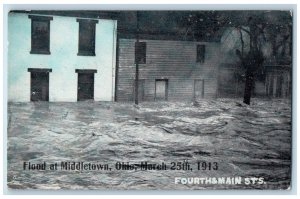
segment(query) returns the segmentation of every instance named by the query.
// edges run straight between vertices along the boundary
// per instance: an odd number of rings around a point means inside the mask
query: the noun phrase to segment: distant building
[[[291,97],[292,89],[292,69],[291,65],[266,65],[266,75],[264,88],[265,90],[265,95],[269,97],[276,98],[286,98]]]
[[[271,26],[268,31],[273,33],[266,34],[267,37],[264,44],[266,53],[264,62],[261,68],[256,73],[252,93],[252,97],[286,98],[291,97],[292,91],[291,87],[292,87],[292,43],[290,32],[286,31],[288,24],[285,26],[281,25],[276,27],[275,25]],[[235,55],[235,50],[241,48],[241,42],[237,30],[233,28],[228,28],[224,33],[221,39],[222,56],[223,56],[222,62],[219,66],[218,75],[218,97],[243,97],[245,80],[244,79],[244,72],[236,54]],[[249,50],[248,42],[249,44],[249,36],[245,33],[242,34],[245,42],[245,51]],[[275,28],[277,32],[279,33],[273,32]]]

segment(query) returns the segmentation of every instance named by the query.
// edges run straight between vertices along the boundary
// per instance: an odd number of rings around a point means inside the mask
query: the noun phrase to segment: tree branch
[[[250,35],[250,31],[249,31],[246,29],[240,26],[238,27],[236,27],[242,30]]]
[[[278,43],[280,43],[275,46],[276,50],[276,52],[279,48],[280,47],[285,44],[285,42],[289,39],[289,35],[287,35],[283,37],[283,40],[278,42]]]
[[[244,42],[242,32],[240,28],[237,30],[239,30],[241,43],[242,47],[241,52],[241,57],[245,56],[244,55]]]

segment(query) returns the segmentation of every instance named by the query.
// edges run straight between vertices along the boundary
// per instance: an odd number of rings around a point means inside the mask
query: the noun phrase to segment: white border
[[[296,57],[299,57],[297,50],[299,43],[297,39],[299,28],[298,24],[299,20],[296,11],[298,4],[297,0],[273,1],[262,0],[242,1],[221,1],[211,0],[200,3],[198,0],[187,0],[180,2],[161,0],[147,0],[142,2],[147,4],[139,4],[139,1],[128,1],[124,5],[124,1],[104,0],[100,4],[94,5],[97,2],[93,0],[79,0],[75,1],[49,0],[44,1],[32,0],[23,1],[11,0],[4,0],[2,4],[0,15],[4,23],[1,23],[2,29],[0,37],[4,44],[0,46],[1,56],[1,60],[3,60],[3,66],[7,63],[6,57],[7,57],[6,43],[7,34],[6,30],[7,24],[7,14],[9,9],[20,9],[24,10],[37,9],[57,9],[62,10],[71,9],[84,10],[82,9],[123,10],[134,10],[138,9],[147,10],[168,10],[172,9],[179,10],[223,10],[233,10],[237,9],[250,10],[275,9],[277,10],[294,9],[295,18],[293,36],[294,34],[293,49],[294,52],[293,57],[293,114],[293,152],[292,157],[295,161],[300,147],[296,147],[300,136],[297,136],[297,122],[300,122],[296,115],[298,111],[297,103],[298,95],[297,88],[299,88],[297,79],[299,70],[296,70],[297,66],[297,62]],[[13,191],[15,195],[5,195],[1,198],[13,198],[17,197],[32,198],[40,197],[39,194],[52,194],[49,196],[41,196],[52,198],[53,194],[58,197],[66,198],[67,195],[73,195],[72,198],[81,198],[85,194],[92,198],[99,197],[91,194],[97,194],[113,196],[114,195],[125,195],[124,198],[131,198],[142,197],[148,198],[153,196],[143,194],[169,195],[173,198],[184,198],[184,195],[189,195],[189,197],[198,197],[197,195],[204,195],[209,198],[222,195],[222,198],[240,198],[242,194],[245,198],[262,197],[270,197],[274,198],[281,197],[282,195],[295,198],[297,194],[296,189],[299,190],[299,183],[295,183],[297,179],[297,174],[296,165],[299,165],[299,158],[297,162],[293,162],[292,184],[293,188],[292,191],[271,191],[267,190],[261,191],[245,191],[241,190],[229,191],[156,191],[57,191],[43,191],[39,190],[35,191]],[[3,154],[3,158],[1,158],[0,179],[7,179],[3,171],[6,167],[6,136],[6,125],[7,107],[6,103],[7,95],[7,68],[0,66],[0,78],[4,81],[0,81],[0,88],[3,95],[0,104],[0,109],[3,114],[1,116],[1,124],[3,131],[3,136],[0,136],[0,140],[3,144],[3,148],[0,146],[0,154]],[[12,194],[6,188],[6,181],[0,180],[1,194]],[[34,197],[29,195],[34,193]],[[78,5],[69,5],[75,3]],[[148,3],[155,3],[156,5],[150,4]],[[285,5],[287,4],[296,4],[294,5]],[[144,196],[139,196],[140,193]],[[209,3],[209,5],[202,3]]]

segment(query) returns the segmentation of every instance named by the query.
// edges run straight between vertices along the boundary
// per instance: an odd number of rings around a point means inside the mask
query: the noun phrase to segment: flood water
[[[288,99],[280,100],[254,99],[251,106],[246,106],[241,103],[242,99],[219,99],[215,100],[204,100],[195,105],[191,103],[159,102],[146,102],[139,105],[101,102],[51,103],[44,102],[34,103],[8,103],[8,169],[8,187],[16,189],[96,189],[107,190],[128,189],[137,190],[153,189],[157,190],[235,189],[286,189],[290,186],[291,170],[291,103]],[[217,177],[238,177],[244,178],[251,177],[264,178],[264,184],[175,184],[175,177]],[[61,170],[60,164],[62,162],[79,162],[101,164],[108,164],[111,170],[90,171],[70,170]],[[24,161],[34,164],[46,162],[47,167],[51,164],[58,163],[58,170],[24,170]],[[168,170],[141,170],[139,163],[145,161],[152,163],[166,163]],[[171,162],[184,163],[186,160],[191,166],[192,170],[171,170]],[[134,170],[117,170],[115,166],[117,162],[132,163],[138,168]],[[197,169],[198,162],[217,163],[218,169]]]

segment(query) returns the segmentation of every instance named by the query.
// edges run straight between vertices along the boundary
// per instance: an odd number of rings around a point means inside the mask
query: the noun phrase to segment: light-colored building
[[[116,37],[117,21],[108,19],[86,18],[58,16],[36,15],[25,13],[10,12],[8,19],[8,39],[9,43],[8,50],[8,101],[22,102],[35,101],[63,101],[70,102],[88,99],[99,101],[114,101],[115,85],[116,42]]]

